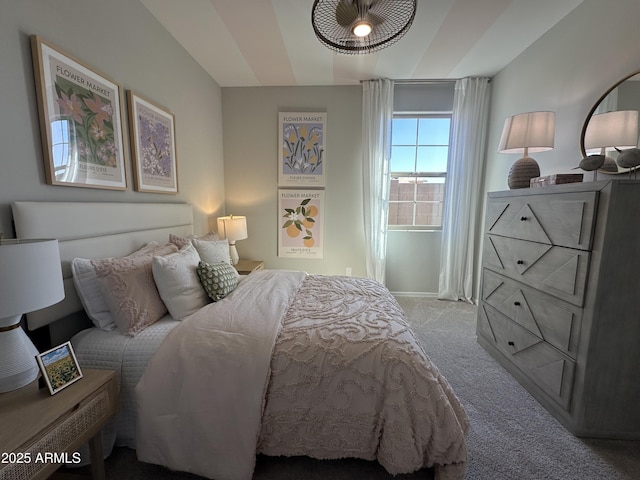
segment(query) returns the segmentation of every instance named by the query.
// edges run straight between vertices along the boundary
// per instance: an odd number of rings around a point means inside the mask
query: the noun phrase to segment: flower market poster
[[[48,134],[45,156],[51,161],[49,166],[53,183],[60,184],[124,189],[126,185],[122,138],[121,133],[120,88],[118,84],[75,61],[45,44],[41,44],[42,56],[42,77],[39,81],[44,111],[42,117],[45,121],[43,127]]]
[[[279,224],[278,257],[292,258],[323,259],[324,201],[324,190],[279,190]]]
[[[279,112],[279,125],[278,186],[283,187],[325,187],[325,149],[326,113],[290,112]]]

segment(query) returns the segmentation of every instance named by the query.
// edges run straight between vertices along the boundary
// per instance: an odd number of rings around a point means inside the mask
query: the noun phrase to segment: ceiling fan
[[[312,9],[312,24],[317,38],[327,47],[339,53],[357,54],[370,53],[383,49],[399,40],[408,30],[412,23],[416,12],[417,0],[315,0]]]

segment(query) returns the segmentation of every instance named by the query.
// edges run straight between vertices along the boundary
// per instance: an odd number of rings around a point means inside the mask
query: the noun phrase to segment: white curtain
[[[476,236],[477,221],[480,217],[479,209],[486,135],[489,106],[490,87],[488,78],[465,78],[455,82],[454,107],[452,118],[452,135],[448,163],[444,202],[441,259],[438,298],[449,300],[463,300],[471,303],[473,295],[474,252]]]
[[[385,279],[385,269],[389,191],[389,168],[392,118],[393,118],[393,82],[388,79],[377,79],[363,82],[362,142],[363,146],[363,196],[366,264],[368,277],[384,283]]]

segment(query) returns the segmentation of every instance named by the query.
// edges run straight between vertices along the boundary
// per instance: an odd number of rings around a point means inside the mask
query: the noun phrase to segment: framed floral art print
[[[128,91],[129,123],[132,146],[135,189],[140,192],[149,192],[173,194],[178,193],[178,184],[174,117],[170,112],[149,100],[132,91]]]
[[[325,172],[326,112],[279,112],[278,183],[279,187],[325,187]]]
[[[325,214],[325,203],[324,190],[314,189],[303,190],[279,189],[278,221],[279,225],[278,248],[278,257],[289,258],[322,259],[324,250],[323,243],[324,218]]]
[[[125,190],[127,186],[121,115],[123,102],[120,84],[36,36],[31,36],[32,50],[46,178],[49,184],[82,187]]]

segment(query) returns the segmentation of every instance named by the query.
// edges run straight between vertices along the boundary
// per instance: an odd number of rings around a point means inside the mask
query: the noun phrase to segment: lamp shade
[[[57,240],[29,240],[20,239],[0,241],[0,393],[17,389],[36,379],[39,371],[35,358],[37,350],[19,324],[23,314],[55,304],[64,298],[64,291],[60,258]]]
[[[237,216],[232,215],[228,216],[218,217],[217,221],[218,227],[218,234],[221,239],[228,239],[229,243],[248,238],[247,237],[247,225],[245,216]]]
[[[546,111],[523,113],[508,117],[505,121],[498,149],[499,153],[530,153],[546,151],[553,149],[554,145],[555,127],[555,112]]]
[[[0,241],[0,327],[7,326],[5,319],[43,308],[61,301],[64,297],[64,291],[58,240],[37,240],[13,239]]]
[[[584,141],[585,150],[599,150],[609,148],[626,149],[638,147],[638,111],[632,110],[625,110],[623,111],[613,111],[592,116],[586,129]]]
[[[247,239],[247,230],[246,217],[230,215],[230,216],[219,217],[217,220],[218,226],[218,234],[221,239],[227,239],[229,243],[230,258],[232,265],[238,265],[239,257],[235,244],[237,240]]]

